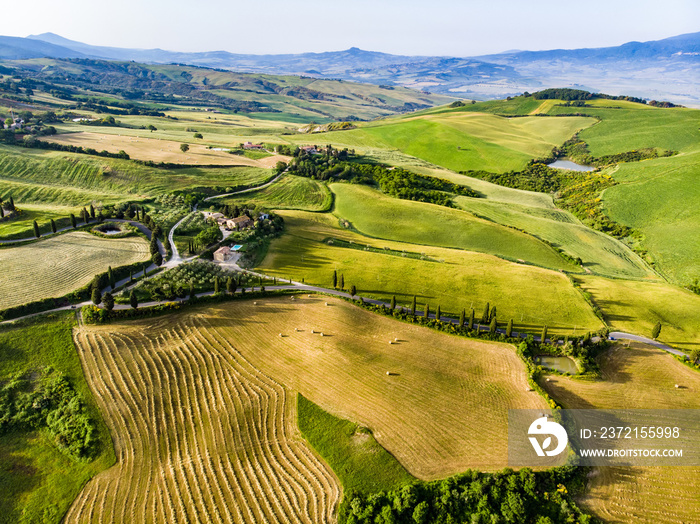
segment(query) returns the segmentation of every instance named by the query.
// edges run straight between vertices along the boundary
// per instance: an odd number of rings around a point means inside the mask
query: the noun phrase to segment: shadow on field
[[[557,376],[549,376],[550,381],[548,383],[545,378],[538,381],[546,392],[565,409],[594,409],[596,407],[585,399],[573,393],[561,385],[562,380],[572,380],[569,378],[564,379],[564,378]]]

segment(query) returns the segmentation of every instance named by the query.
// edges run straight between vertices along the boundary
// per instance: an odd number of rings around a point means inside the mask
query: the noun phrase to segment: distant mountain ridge
[[[651,98],[663,99],[693,105],[700,105],[700,33],[692,33],[651,42],[631,42],[615,47],[537,51],[515,51],[475,57],[444,57],[395,55],[352,48],[334,52],[266,55],[237,54],[223,51],[189,53],[154,49],[130,49],[89,45],[64,38],[51,32],[24,38],[0,37],[0,59],[8,60],[49,57],[64,58],[92,58],[149,63],[176,63],[254,73],[303,75],[409,87],[421,90],[470,98],[496,98],[549,87],[586,87],[593,90]]]

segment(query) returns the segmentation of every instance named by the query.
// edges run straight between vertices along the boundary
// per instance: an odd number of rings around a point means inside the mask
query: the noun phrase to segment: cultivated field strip
[[[16,247],[0,249],[0,266],[2,270],[2,279],[0,279],[0,310],[45,298],[62,296],[90,282],[95,274],[106,271],[109,266],[116,267],[149,260],[148,243],[140,237],[132,237],[117,239],[100,238],[85,232],[71,232],[29,244]]]
[[[88,483],[67,514],[66,522],[211,522],[312,523],[333,521],[340,490],[337,480],[297,434],[294,398],[282,385],[254,368],[231,343],[196,317],[187,317],[185,321],[163,324],[158,330],[81,328],[74,334],[85,370],[113,435],[117,464]]]

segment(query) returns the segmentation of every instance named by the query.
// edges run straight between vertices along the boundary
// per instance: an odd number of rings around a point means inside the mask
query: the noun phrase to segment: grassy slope
[[[629,349],[616,345],[599,360],[604,379],[598,381],[586,382],[566,377],[550,377],[550,382],[541,382],[549,394],[568,409],[697,409],[697,392],[700,387],[700,374],[676,361],[671,356],[656,349],[633,343]],[[599,468],[591,479],[587,496],[583,501],[585,507],[607,522],[616,523],[638,522],[648,524],[667,524],[683,522],[695,522],[700,511],[700,499],[696,496],[700,485],[700,470],[696,467],[661,467],[655,468],[621,467],[617,468]],[[684,388],[676,389],[674,384],[682,384]]]
[[[392,454],[412,474],[421,478],[439,478],[475,467],[493,470],[505,466],[507,455],[507,408],[542,408],[546,405],[537,393],[526,391],[525,369],[512,347],[506,344],[488,343],[443,334],[376,315],[340,300],[315,296],[298,295],[296,299],[276,298],[237,301],[198,309],[191,313],[220,339],[229,341],[251,365],[272,377],[279,377],[284,383],[335,416],[355,422],[371,429],[378,442]],[[479,445],[485,439],[493,444],[487,447]],[[172,325],[178,320],[176,316],[167,318]],[[399,344],[387,344],[395,338],[400,338]],[[388,369],[396,374],[387,377]]]
[[[582,132],[580,137],[589,143],[591,153],[596,156],[617,153],[652,146],[681,152],[677,156],[621,165],[613,176],[619,184],[603,193],[603,208],[611,218],[641,231],[645,237],[641,247],[649,250],[662,274],[674,282],[685,285],[700,277],[700,187],[697,182],[700,153],[700,130],[697,124],[700,112],[687,109],[655,109],[636,104],[629,104],[619,109],[583,108],[584,112],[602,117],[602,122]]]
[[[584,261],[583,266],[594,274],[623,278],[653,278],[653,274],[631,249],[619,241],[605,234],[584,226],[568,212],[557,209],[551,209],[463,197],[459,197],[454,200],[460,208],[492,221],[520,229],[549,242],[574,258],[579,257]]]
[[[694,349],[700,347],[700,297],[690,292],[665,283],[635,282],[608,279],[586,275],[576,277],[583,289],[591,294],[595,302],[602,310],[608,323],[615,329],[650,337],[654,325],[658,322],[662,322],[662,330],[659,340],[675,347]]]
[[[74,323],[71,314],[43,316],[40,321],[26,323],[16,327],[0,327],[0,381],[16,373],[26,373],[49,366],[64,373],[85,401],[90,416],[97,424],[99,443],[97,458],[90,462],[74,461],[54,447],[43,430],[33,431],[15,431],[0,437],[0,522],[17,523],[58,522],[82,487],[91,477],[113,464],[115,459],[108,430],[102,419],[83,374],[78,356],[73,344],[71,330]]]
[[[52,237],[30,244],[0,249],[0,266],[3,272],[3,278],[0,282],[0,309],[7,308],[45,298],[60,297],[89,283],[95,274],[106,271],[109,266],[117,267],[149,259],[148,243],[140,237],[133,237],[118,239],[101,238],[85,232],[74,232]]]
[[[217,203],[227,204],[254,203],[272,209],[296,209],[308,211],[328,211],[332,204],[332,195],[326,185],[312,179],[290,175],[286,175],[271,186],[258,191],[251,192],[216,200]]]
[[[591,125],[594,121],[590,119],[574,117],[552,118],[538,118],[532,117],[509,119],[494,115],[457,112],[450,112],[410,118],[391,119],[370,124],[355,130],[324,133],[316,139],[324,143],[335,143],[355,147],[383,147],[387,149],[397,149],[402,152],[453,170],[481,169],[499,172],[524,168],[528,160],[548,154],[554,146],[561,144],[577,131]]]
[[[80,212],[80,208],[40,205],[22,204],[21,207],[22,214],[6,221],[0,222],[0,240],[34,237],[33,225],[33,221],[36,220],[43,234],[51,232],[50,220],[54,219],[58,228],[69,226],[70,222],[69,216],[72,213],[78,217]]]
[[[297,406],[298,425],[302,435],[330,466],[339,478],[345,492],[353,490],[369,494],[380,491],[388,491],[415,480],[395,458],[378,444],[369,430],[349,421],[338,418],[325,411],[302,395],[298,393]]]
[[[511,318],[515,320],[516,329],[538,333],[545,322],[556,333],[570,333],[575,329],[598,330],[602,325],[590,308],[562,274],[544,269],[508,262],[492,256],[458,250],[406,244],[368,238],[340,228],[333,216],[289,211],[283,213],[287,233],[271,243],[268,253],[260,268],[269,274],[327,287],[331,285],[331,277],[334,269],[344,276],[346,288],[353,284],[365,296],[389,301],[395,295],[399,304],[409,306],[414,294],[421,310],[428,301],[434,311],[439,303],[443,312],[457,317],[462,308],[474,307],[478,319],[487,301],[497,306],[499,318],[504,322]],[[394,255],[341,247],[323,241],[329,237],[353,242],[361,248],[368,245],[381,249],[387,247],[394,250]],[[426,254],[426,260],[399,256],[402,251]]]
[[[76,154],[53,152],[0,146],[0,179],[2,183],[0,197],[7,199],[11,194],[18,206],[24,203],[41,203],[82,206],[94,201],[108,202],[129,199],[138,199],[174,191],[209,186],[234,187],[238,185],[259,184],[272,177],[271,171],[265,169],[245,167],[233,168],[190,168],[173,170],[149,168],[131,162]]]
[[[343,220],[347,220],[359,231],[372,237],[417,244],[456,248],[498,255],[511,260],[521,259],[533,264],[549,268],[576,271],[580,269],[560,257],[553,249],[531,236],[475,217],[469,213],[462,211],[434,205],[390,198],[371,188],[347,184],[331,184],[331,188],[336,196],[334,213]]]

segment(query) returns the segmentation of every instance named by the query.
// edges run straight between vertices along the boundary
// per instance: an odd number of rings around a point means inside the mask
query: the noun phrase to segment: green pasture
[[[335,183],[330,186],[336,197],[334,214],[363,234],[371,237],[415,244],[454,248],[497,255],[510,260],[519,260],[547,268],[575,271],[580,271],[579,267],[566,261],[553,249],[530,235],[478,218],[467,212],[435,205],[391,198],[371,188],[349,184]]]
[[[17,523],[60,522],[65,512],[88,480],[115,462],[115,457],[110,436],[84,377],[79,358],[72,339],[72,329],[75,324],[72,313],[62,313],[42,317],[36,321],[24,323],[18,326],[0,327],[0,382],[18,373],[25,374],[35,373],[47,366],[65,374],[86,405],[90,417],[96,423],[98,443],[97,456],[88,461],[80,461],[69,457],[57,449],[43,429],[35,430],[15,430],[0,436],[0,484],[2,491],[0,498],[0,522]]]
[[[73,213],[78,217],[80,212],[80,208],[41,205],[21,204],[21,214],[0,222],[0,240],[5,240],[25,238],[34,236],[33,221],[37,221],[42,234],[51,233],[50,219],[54,220],[58,229],[65,227],[70,226],[70,214]]]
[[[290,175],[286,175],[275,183],[263,189],[222,198],[216,199],[216,203],[227,204],[234,204],[251,203],[271,209],[296,209],[310,211],[328,211],[331,207],[333,198],[328,186],[313,179]]]
[[[493,256],[459,250],[409,244],[393,241],[372,239],[341,228],[332,215],[292,211],[280,211],[285,220],[285,234],[271,242],[268,253],[259,268],[267,274],[326,287],[331,287],[333,270],[343,275],[346,290],[353,284],[363,296],[390,301],[393,295],[399,304],[409,307],[415,294],[420,311],[428,302],[433,312],[439,304],[443,313],[457,318],[462,309],[474,307],[478,320],[487,302],[497,306],[498,316],[504,323],[513,317],[517,330],[538,333],[545,323],[557,333],[572,333],[575,329],[598,330],[602,325],[579,292],[575,290],[566,276],[558,272],[506,261]],[[356,248],[342,247],[346,242],[353,242]]]

